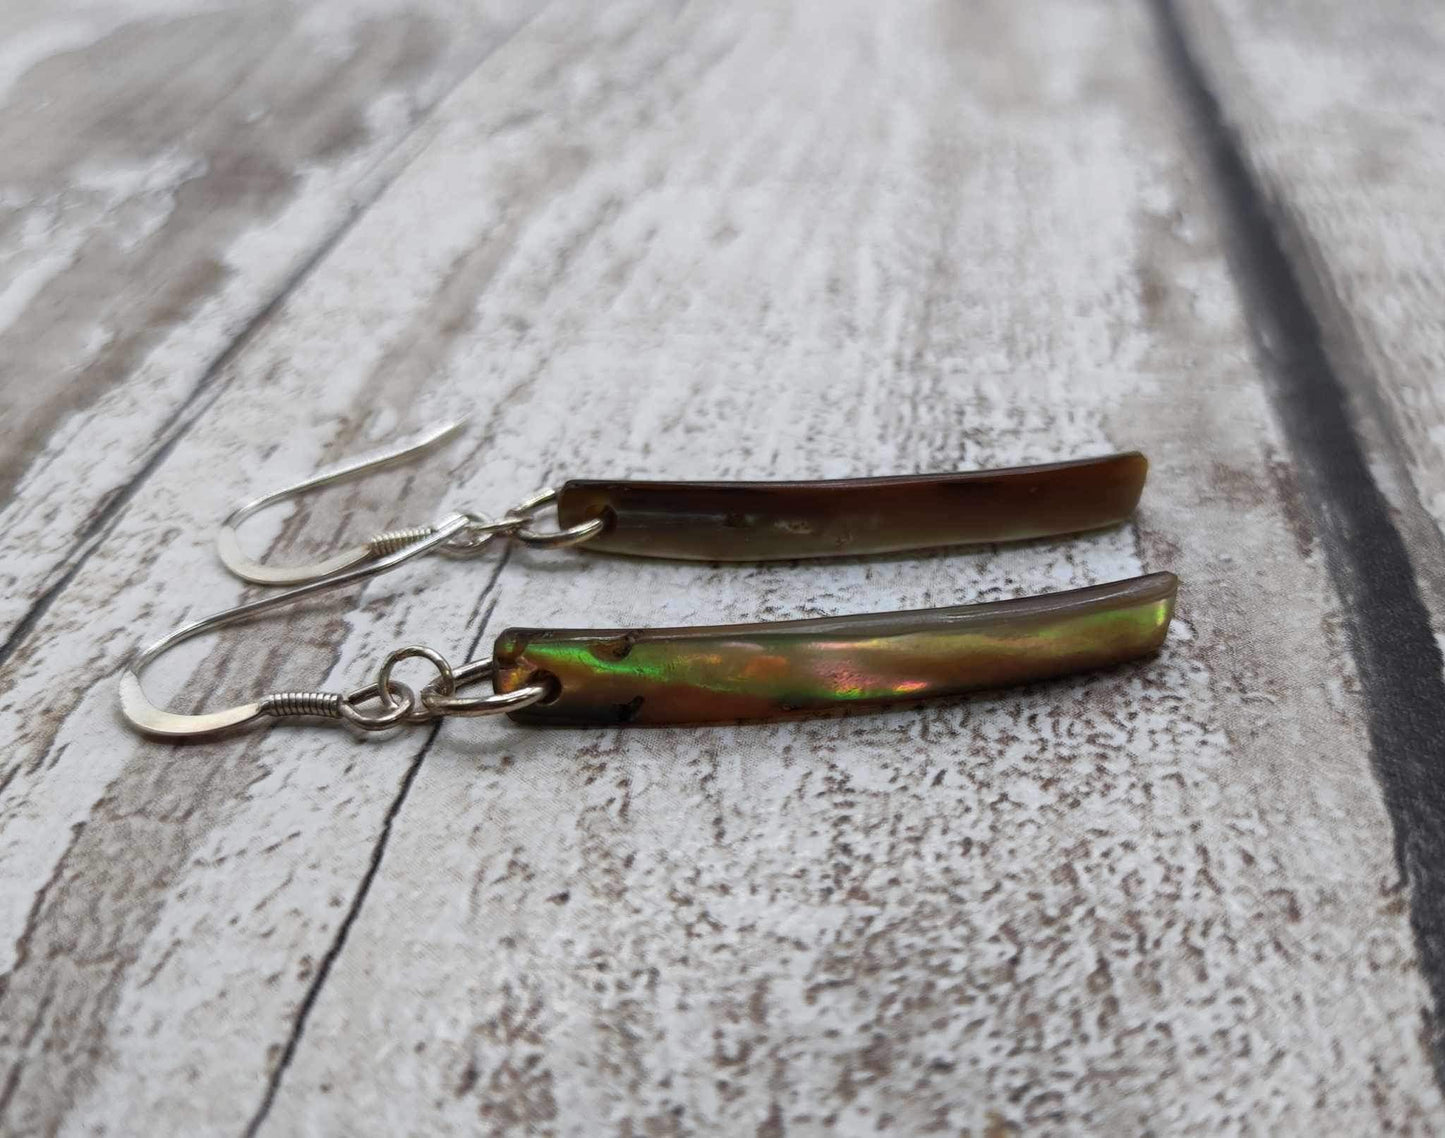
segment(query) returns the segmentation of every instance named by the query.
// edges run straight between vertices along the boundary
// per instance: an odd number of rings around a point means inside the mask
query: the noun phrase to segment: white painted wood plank
[[[124,491],[167,438],[202,405],[220,356],[406,161],[398,146],[437,99],[536,6],[526,0],[321,2],[307,5],[199,0],[130,0],[102,5],[24,0],[0,11],[0,384],[0,643],[74,563],[107,520],[106,505]]]
[[[1142,13],[1110,5],[1041,0],[960,11],[936,5],[558,6],[492,58],[440,109],[427,148],[238,356],[212,411],[178,444],[16,654],[0,695],[0,725],[15,741],[0,802],[1,944],[13,945],[0,1004],[1,1125],[21,1129],[234,1132],[253,1116],[398,801],[377,876],[314,1004],[261,1132],[724,1132],[1102,1130],[1426,1129],[1441,1107],[1416,1031],[1423,997],[1334,603],[1252,364],[1235,299]],[[1142,445],[1155,467],[1138,524],[1071,542],[840,564],[724,569],[518,552],[499,571],[438,561],[315,612],[180,653],[169,682],[202,703],[278,683],[358,683],[391,646],[419,640],[458,656],[508,623],[675,623],[855,611],[1008,596],[1172,567],[1187,581],[1180,624],[1160,661],[1114,673],[930,708],[799,724],[702,730],[539,732],[475,722],[358,745],[336,731],[295,729],[182,749],[133,740],[113,716],[113,673],[137,639],[236,597],[201,538],[232,503],[461,403],[479,411],[479,427],[442,462],[327,496],[269,524],[273,557],[301,558],[348,533],[431,516],[446,503],[494,508],[559,475],[810,477],[989,465]]]
[[[1445,11],[1435,5],[1399,0],[1368,4],[1186,0],[1181,6],[1194,42],[1251,163],[1269,194],[1323,321],[1329,348],[1339,370],[1354,386],[1355,413],[1371,448],[1376,471],[1409,541],[1438,635],[1445,635],[1445,439],[1445,308],[1445,246],[1440,237],[1445,220],[1439,189],[1445,178],[1445,125],[1438,111],[1445,96]]]

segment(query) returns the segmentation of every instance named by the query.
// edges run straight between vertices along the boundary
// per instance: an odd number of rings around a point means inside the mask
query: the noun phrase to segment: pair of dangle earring
[[[464,423],[448,424],[398,449],[350,463],[245,504],[225,519],[217,539],[221,560],[248,582],[292,587],[187,624],[141,651],[121,674],[121,710],[132,726],[145,734],[174,738],[208,735],[271,719],[305,717],[341,720],[367,731],[447,717],[508,713],[518,723],[544,725],[693,724],[777,719],[835,709],[954,695],[1103,668],[1152,654],[1163,644],[1174,609],[1178,580],[1167,571],[1070,591],[983,604],[762,623],[653,629],[507,629],[496,639],[491,656],[454,667],[431,648],[411,644],[387,655],[374,682],[350,691],[281,691],[222,711],[176,714],[152,705],[141,687],[140,672],[164,652],[192,637],[391,570],[425,553],[472,557],[497,540],[651,558],[740,562],[868,555],[1056,536],[1104,528],[1125,521],[1135,511],[1147,474],[1147,460],[1137,452],[1051,464],[960,473],[797,482],[688,482],[576,480],[536,493],[496,520],[471,512],[454,512],[429,525],[382,533],[316,564],[278,569],[250,559],[241,548],[236,529],[248,516],[290,497],[416,457],[452,438]],[[425,658],[437,674],[419,693],[391,675],[397,662]],[[464,691],[490,678],[492,692],[468,696]],[[555,510],[556,529],[539,528],[547,510]]]

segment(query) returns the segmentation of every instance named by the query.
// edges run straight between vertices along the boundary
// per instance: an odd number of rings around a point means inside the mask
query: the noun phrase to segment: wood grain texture
[[[1214,223],[1142,10],[1104,3],[866,4],[552,4],[440,105],[414,158],[227,364],[226,381],[14,650],[0,689],[0,968],[0,1128],[25,1133],[876,1133],[1430,1131],[1445,1116],[1418,1025],[1425,1000],[1336,601],[1255,366]],[[358,743],[333,730],[297,728],[182,748],[135,739],[114,715],[114,672],[139,639],[236,598],[203,537],[232,504],[461,405],[479,423],[445,459],[330,492],[254,522],[269,557],[299,560],[382,526],[427,520],[448,505],[494,509],[561,477],[818,478],[1016,464],[1138,446],[1153,467],[1137,523],[1080,538],[912,557],[725,568],[521,550],[484,564],[435,561],[303,613],[182,649],[153,682],[203,706],[282,684],[359,684],[393,646],[427,642],[459,660],[506,625],[681,625],[983,601],[1173,569],[1185,582],[1171,640],[1155,663],[924,709],[783,725],[557,733],[479,721]]]
[[[1247,157],[1269,196],[1272,213],[1322,322],[1331,360],[1351,389],[1352,408],[1413,559],[1438,635],[1445,636],[1445,388],[1440,368],[1445,352],[1445,265],[1438,237],[1445,219],[1438,189],[1445,178],[1445,128],[1438,111],[1445,94],[1445,10],[1409,0],[1360,5],[1338,0],[1318,5],[1279,0],[1256,4],[1224,0],[1182,0],[1178,7]]]
[[[406,140],[428,109],[537,5],[522,0],[286,4],[199,0],[120,0],[102,5],[19,0],[0,12],[0,388],[5,404],[0,421],[0,644],[95,543],[134,480],[228,378],[221,365],[227,349],[301,275],[407,160]]]
[[[1219,14],[1194,5],[1189,19],[1171,2],[1156,3],[1162,44],[1229,225],[1231,261],[1249,306],[1253,334],[1332,578],[1344,604],[1343,632],[1357,668],[1375,768],[1395,833],[1396,860],[1431,998],[1421,1021],[1441,1081],[1445,1082],[1445,804],[1438,787],[1445,758],[1445,621],[1445,541],[1432,507],[1439,463],[1422,458],[1422,426],[1438,421],[1439,406],[1421,392],[1438,386],[1417,351],[1439,337],[1426,314],[1409,349],[1380,341],[1379,307],[1394,310],[1412,290],[1440,291],[1440,274],[1429,258],[1399,257],[1390,235],[1402,220],[1428,234],[1435,226],[1427,209],[1402,219],[1389,209],[1390,193],[1353,185],[1360,173],[1350,162],[1373,122],[1385,149],[1397,147],[1404,180],[1427,172],[1438,147],[1427,104],[1399,98],[1400,78],[1422,70],[1418,51],[1388,62],[1404,34],[1427,54],[1441,45],[1440,20],[1425,15],[1413,28],[1409,6],[1320,14],[1284,4],[1267,7],[1269,31],[1253,32],[1254,11]],[[1350,58],[1344,67],[1281,67],[1298,90],[1310,90],[1318,112],[1301,114],[1297,100],[1275,111],[1259,97],[1276,76],[1260,77],[1260,52],[1232,54],[1225,31],[1231,21],[1246,40],[1270,42],[1297,23],[1297,45],[1313,44],[1323,30],[1328,45],[1307,51],[1316,64]],[[1339,255],[1310,236],[1332,211],[1319,203],[1350,198]],[[1303,159],[1271,140],[1282,127],[1310,149]],[[1358,140],[1342,146],[1337,133],[1343,124]],[[1364,276],[1347,289],[1335,283],[1353,272]]]

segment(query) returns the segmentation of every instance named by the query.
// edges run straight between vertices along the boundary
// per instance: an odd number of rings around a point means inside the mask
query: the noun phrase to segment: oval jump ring
[[[422,704],[434,714],[464,717],[477,717],[498,714],[521,709],[550,698],[556,693],[555,683],[533,683],[509,692],[492,694],[476,697],[447,697],[434,692],[423,690]]]
[[[378,670],[376,685],[377,695],[385,708],[391,710],[395,704],[392,694],[393,683],[391,676],[394,666],[402,660],[410,658],[425,658],[437,669],[438,675],[428,686],[446,695],[451,695],[455,690],[455,676],[449,663],[441,654],[425,646],[411,645],[394,650],[386,657]],[[432,713],[413,699],[413,705],[408,711],[406,717],[409,722],[424,722],[434,717]]]
[[[543,548],[565,548],[578,545],[598,535],[606,527],[606,520],[600,516],[566,528],[551,532],[539,531],[524,525],[517,528],[512,535],[529,546]],[[529,518],[539,510],[556,504],[559,494],[554,488],[539,491],[520,505],[511,513]]]
[[[454,558],[467,558],[475,556],[484,550],[497,538],[507,536],[520,525],[522,521],[505,518],[494,521],[484,515],[468,511],[463,511],[468,524],[438,549],[442,555]]]
[[[388,689],[389,705],[384,701],[385,710],[374,715],[359,710],[356,705],[380,696],[380,688],[374,683],[354,690],[345,696],[339,707],[341,718],[363,730],[370,731],[383,730],[409,719],[417,706],[417,697],[410,687],[399,681],[391,681]]]

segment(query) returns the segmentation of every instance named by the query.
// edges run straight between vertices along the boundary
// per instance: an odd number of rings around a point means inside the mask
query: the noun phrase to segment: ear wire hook
[[[216,536],[217,553],[228,570],[243,580],[260,585],[301,585],[329,579],[359,565],[375,561],[436,535],[440,526],[428,525],[383,532],[316,563],[296,566],[268,566],[248,556],[241,548],[237,532],[240,525],[257,512],[295,496],[417,458],[455,437],[469,422],[465,417],[438,425],[417,438],[392,449],[348,462],[243,504],[224,519]],[[465,512],[461,515],[465,524],[450,533],[445,541],[427,542],[426,547],[458,557],[473,556],[497,536],[514,536],[526,544],[544,547],[566,547],[586,541],[604,529],[605,521],[599,517],[561,531],[543,532],[528,527],[533,514],[556,501],[557,491],[543,488],[494,522],[480,514]]]
[[[442,520],[427,536],[378,559],[271,596],[244,603],[184,625],[139,652],[124,669],[120,682],[120,709],[131,724],[146,734],[171,738],[208,735],[244,726],[265,718],[304,716],[342,719],[366,731],[382,730],[403,722],[425,722],[444,714],[473,715],[495,714],[528,706],[556,694],[554,684],[537,682],[504,694],[466,698],[453,695],[457,688],[491,675],[491,659],[471,661],[454,671],[435,650],[411,645],[394,651],[383,661],[376,682],[347,693],[319,691],[281,691],[223,710],[198,714],[178,714],[156,707],[145,694],[140,681],[141,672],[169,649],[202,633],[243,621],[312,595],[385,573],[447,542],[473,524],[468,515],[456,513]],[[411,657],[424,657],[437,668],[438,677],[418,694],[390,676],[396,661]],[[374,698],[383,706],[379,712],[366,712],[358,706]]]
[[[366,473],[407,462],[453,439],[468,422],[462,418],[438,425],[414,440],[387,451],[356,459],[252,500],[235,509],[222,522],[216,540],[218,554],[228,570],[241,579],[261,585],[298,585],[326,578],[400,548],[395,544],[389,549],[379,547],[389,535],[380,535],[363,544],[354,545],[327,559],[308,565],[279,567],[266,565],[251,558],[241,549],[236,531],[243,522],[261,510],[307,492],[358,477]],[[426,532],[410,531],[412,542],[430,535]]]

